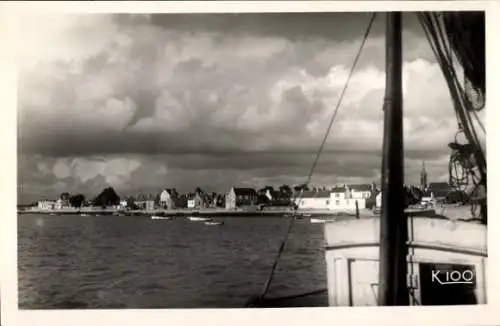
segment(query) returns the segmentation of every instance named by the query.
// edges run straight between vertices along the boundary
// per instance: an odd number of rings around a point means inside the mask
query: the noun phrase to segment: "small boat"
[[[151,218],[153,220],[171,220],[172,218],[173,217],[167,216],[162,216],[152,215]]]
[[[304,217],[310,217],[313,215],[309,213],[305,213],[301,215]]]
[[[212,221],[212,218],[207,217],[193,216],[188,216],[187,219],[191,221],[200,221],[205,222]]]
[[[324,223],[322,224],[329,222],[333,222],[337,220],[334,218],[311,218],[310,221],[310,223],[316,224],[317,223]]]
[[[54,216],[58,214],[55,213],[51,213],[48,215]]]
[[[222,221],[207,221],[206,220],[205,225],[214,226],[222,225],[225,223]]]
[[[90,215],[85,213],[81,213],[80,216],[85,217],[90,216]]]

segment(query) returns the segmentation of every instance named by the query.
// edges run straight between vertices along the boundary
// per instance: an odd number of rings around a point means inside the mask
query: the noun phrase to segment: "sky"
[[[192,191],[198,186],[208,191],[227,192],[231,186],[262,187],[266,185],[297,184],[305,182],[370,18],[369,13],[299,13],[295,14],[125,14],[37,15],[24,19],[19,29],[18,124],[18,200],[22,203],[44,198],[56,198],[63,192],[82,193],[91,198],[110,185],[122,196],[139,193],[158,193],[161,189],[174,187],[181,191]],[[368,183],[380,181],[383,115],[382,109],[385,81],[384,14],[378,14],[331,131],[324,151],[312,179],[312,184],[320,186],[338,183]],[[403,59],[405,182],[418,184],[423,159],[431,181],[447,180],[448,145],[458,128],[446,83],[417,21],[411,14],[404,14]]]

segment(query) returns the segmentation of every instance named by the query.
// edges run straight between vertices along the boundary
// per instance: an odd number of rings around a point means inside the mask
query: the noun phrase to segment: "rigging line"
[[[445,48],[447,58],[444,60],[448,62],[447,63],[452,80],[453,78],[453,83],[456,89],[455,91],[459,93],[463,105],[467,111],[476,112],[473,108],[471,103],[469,102],[465,93],[465,90],[460,83],[452,62],[452,54],[449,48]],[[435,24],[435,28],[439,33],[438,38],[442,39],[443,47],[446,42],[445,33],[444,31],[445,27],[441,25],[439,18],[434,14],[430,19],[434,18]],[[473,125],[469,115],[467,115],[470,124],[473,128]],[[484,132],[485,130],[480,121],[478,121]],[[473,134],[478,142],[477,135],[475,132]],[[448,42],[450,47],[451,49],[451,42]],[[478,119],[477,114],[476,115],[476,119]]]
[[[448,59],[443,51],[442,47],[445,47],[445,40],[440,38],[437,32],[438,27],[435,24],[430,14],[421,14],[419,16],[424,31],[438,62],[443,66],[449,69],[441,69],[450,88],[451,96],[455,104],[456,113],[457,117],[463,128],[470,133],[471,139],[473,143],[478,143],[477,135],[473,131],[471,118],[464,106],[465,102],[463,91],[458,84],[457,78],[452,67],[451,67]],[[434,46],[431,45],[435,42]]]
[[[459,109],[464,112],[462,114],[467,123],[467,127],[472,138],[472,142],[475,143],[476,148],[481,148],[480,144],[479,139],[475,130],[474,126],[470,112],[474,112],[472,107],[472,103],[468,101],[464,90],[458,81],[458,77],[454,68],[450,63],[450,59],[451,53],[447,53],[448,58],[445,57],[444,61],[445,61],[448,67],[448,71],[449,77],[454,87],[454,91],[459,94],[454,94],[461,99]],[[445,28],[441,26],[439,19],[436,14],[426,14],[430,17],[429,19],[435,21],[434,32],[436,38],[440,39],[443,44],[442,48],[445,47],[446,39],[442,30]]]
[[[481,129],[482,129],[483,133],[487,134],[486,133],[486,131],[484,126],[478,115],[477,111],[473,111],[473,114],[476,119],[477,122]]]
[[[329,122],[329,124],[310,171],[308,175],[306,185],[310,183],[313,174],[330,132],[331,128],[339,110],[343,98],[348,86],[350,80],[353,74],[358,62],[369,35],[372,26],[376,16],[376,12],[372,14],[356,56],[351,67],[350,71],[340,95],[333,114]],[[267,280],[260,295],[257,299],[263,300],[268,291],[271,283],[280,257],[285,247],[294,222],[295,218],[292,216],[289,222],[286,234],[281,244]],[[302,193],[298,196],[299,202],[301,197]],[[294,202],[295,202],[297,198],[293,198]]]
[[[418,16],[427,38],[436,57],[441,64],[445,78],[450,88],[451,95],[455,103],[455,107],[458,120],[461,122],[461,130],[466,134],[469,141],[475,148],[476,155],[481,159],[483,154],[477,135],[475,131],[470,111],[475,112],[474,110],[468,110],[467,105],[468,104],[465,93],[460,84],[454,68],[450,63],[449,53],[443,53],[448,49],[444,48],[447,42],[439,26],[434,26],[434,22],[439,25],[438,19],[434,16],[427,14],[419,14]],[[454,166],[456,170],[456,161],[452,156],[450,159],[450,167]],[[486,177],[486,171],[480,168],[480,173],[484,181]],[[462,180],[453,177],[450,170],[450,181],[454,180],[458,182]],[[477,185],[475,184],[474,191],[477,191]],[[474,216],[473,207],[471,206],[471,211]],[[432,47],[432,42],[436,43]],[[474,178],[472,182],[476,183]]]
[[[432,38],[430,34],[429,19],[426,15],[425,13],[417,13],[417,16],[421,26],[428,41],[428,43],[438,62],[442,61],[442,57],[441,59],[439,55],[438,56],[437,43],[432,42]],[[459,128],[460,129],[461,129],[461,125],[460,118],[459,114],[457,110],[453,110],[456,116]],[[455,99],[452,94],[451,96],[453,101],[455,101]],[[445,79],[446,79],[446,74],[444,75]]]

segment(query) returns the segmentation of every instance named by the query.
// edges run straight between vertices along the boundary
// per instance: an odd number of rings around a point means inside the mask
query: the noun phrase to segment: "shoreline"
[[[143,210],[128,210],[106,209],[90,209],[45,210],[34,209],[32,210],[18,210],[18,215],[30,214],[75,215],[87,214],[91,216],[94,215],[107,215],[119,217],[122,216],[147,216],[156,215],[174,217],[201,216],[206,217],[289,217],[293,215],[293,210],[289,208],[261,210],[229,210],[224,208],[202,209],[177,209],[171,210],[165,209]],[[305,217],[318,216],[355,216],[355,212],[345,211],[319,210],[309,209],[307,210],[296,210],[295,216]],[[360,216],[373,215],[372,211],[368,210],[360,210]]]
[[[271,207],[263,210],[249,209],[231,209],[219,208],[189,209],[185,208],[169,210],[165,209],[141,210],[106,209],[92,208],[86,207],[78,209],[74,208],[57,210],[55,209],[48,210],[32,209],[21,209],[17,211],[18,216],[27,214],[40,215],[74,215],[122,217],[126,216],[149,217],[154,215],[170,217],[184,217],[195,216],[216,218],[263,217],[268,217],[285,218],[293,216],[300,218],[334,217],[339,216],[356,218],[355,211],[346,211],[319,209],[299,209],[294,213],[293,209],[286,207]],[[444,205],[436,208],[430,215],[438,217],[445,217],[453,220],[460,219],[468,220],[472,218],[469,205]],[[369,209],[359,209],[359,218],[375,217],[380,216]],[[407,212],[409,215],[418,216],[422,214],[429,215],[430,211],[424,211]]]

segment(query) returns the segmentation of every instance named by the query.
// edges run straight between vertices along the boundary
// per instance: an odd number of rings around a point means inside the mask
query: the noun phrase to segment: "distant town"
[[[207,192],[198,187],[191,193],[180,193],[174,188],[164,189],[155,194],[143,194],[121,198],[112,187],[107,187],[93,199],[86,198],[83,194],[72,195],[66,192],[61,194],[58,199],[46,200],[41,200],[23,207],[19,207],[20,211],[45,212],[99,210],[122,211],[138,211],[151,212],[164,210],[171,211],[183,209],[200,210],[206,209],[229,210],[247,209],[252,210],[262,210],[274,208],[292,208],[296,210],[318,210],[339,211],[374,210],[381,205],[381,193],[376,184],[337,184],[333,186],[311,187],[304,185],[289,186],[284,184],[276,189],[269,185],[258,190],[247,187],[233,187],[226,193]],[[423,168],[419,186],[411,185],[405,186],[407,194],[407,205],[433,201],[450,203],[463,202],[466,195],[453,189],[446,183],[440,182],[427,184],[427,174]]]

